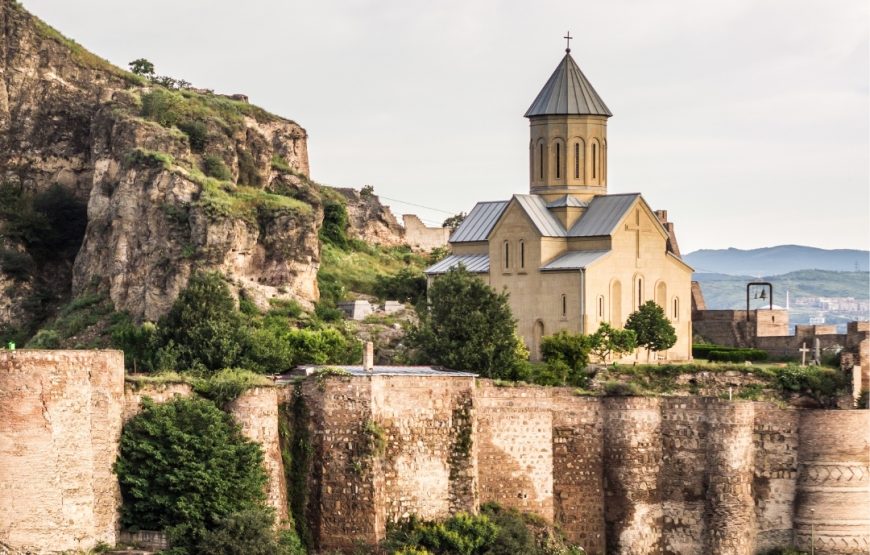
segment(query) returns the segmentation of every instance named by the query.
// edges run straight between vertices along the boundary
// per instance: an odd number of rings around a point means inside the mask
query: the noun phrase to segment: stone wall
[[[451,229],[444,227],[428,227],[422,222],[418,216],[411,214],[402,215],[405,238],[405,242],[414,249],[424,251],[430,251],[436,248],[442,247],[446,247],[451,233]]]
[[[118,485],[112,470],[119,442],[124,404],[124,373],[123,354],[118,351],[0,351],[0,543],[22,551],[31,550],[35,552],[90,549],[101,541],[114,544],[120,496]]]

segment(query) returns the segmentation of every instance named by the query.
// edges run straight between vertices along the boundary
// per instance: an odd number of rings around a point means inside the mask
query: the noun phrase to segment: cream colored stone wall
[[[451,233],[450,228],[440,227],[429,227],[424,224],[417,215],[409,214],[405,214],[402,216],[403,222],[405,242],[414,249],[425,251],[430,251],[436,248],[446,246]]]
[[[606,134],[607,118],[602,116],[566,116],[535,117],[530,119],[530,149],[529,156],[531,193],[545,195],[549,200],[559,195],[570,194],[587,200],[597,194],[605,194],[607,179],[607,147]],[[575,144],[579,144],[579,176],[575,171]],[[541,172],[541,158],[543,146],[543,176]],[[593,162],[593,151],[597,159]],[[557,144],[560,150],[557,157]]]
[[[91,549],[100,541],[114,544],[120,500],[119,488],[112,470],[119,442],[124,404],[124,357],[120,351],[21,351],[0,351],[0,543],[22,551],[42,552]]]

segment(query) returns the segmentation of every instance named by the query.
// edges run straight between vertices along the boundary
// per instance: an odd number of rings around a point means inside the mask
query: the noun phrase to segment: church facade
[[[533,361],[540,358],[540,339],[563,330],[589,335],[604,321],[619,328],[642,303],[652,299],[661,306],[677,331],[678,341],[669,351],[655,354],[659,359],[684,360],[691,358],[691,268],[681,260],[673,226],[664,211],[653,211],[640,193],[614,194],[607,193],[607,120],[612,114],[571,57],[570,48],[525,115],[530,123],[529,163],[530,183],[529,194],[516,194],[509,200],[478,203],[450,237],[451,255],[426,270],[429,281],[459,265],[477,274],[496,290],[507,290],[520,335],[530,350]],[[629,358],[647,359],[645,352],[632,354]]]

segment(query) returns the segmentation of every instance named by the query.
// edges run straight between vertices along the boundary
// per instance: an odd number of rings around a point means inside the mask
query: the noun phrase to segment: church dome
[[[611,117],[612,114],[598,94],[584,75],[570,54],[569,48],[564,57],[523,117],[530,117],[552,115],[590,115]]]

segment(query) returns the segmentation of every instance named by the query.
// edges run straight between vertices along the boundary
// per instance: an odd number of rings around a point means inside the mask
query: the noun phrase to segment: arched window
[[[656,302],[662,309],[666,309],[667,295],[667,287],[665,282],[661,281],[656,285]]]
[[[506,270],[510,269],[510,245],[508,241],[504,241],[503,248],[503,257],[504,267]]]
[[[580,146],[579,142],[574,144],[574,178],[579,180],[580,176]]]
[[[617,280],[614,280],[611,286],[610,303],[611,303],[610,312],[610,323],[616,327],[622,326],[622,304],[621,306],[622,297],[621,282]]]
[[[679,320],[679,299],[678,297],[674,297],[673,302],[673,318],[675,321]]]
[[[540,179],[543,180],[544,176],[544,147],[543,143],[539,143],[539,167]]]
[[[598,160],[597,151],[597,144],[593,142],[592,147],[592,179],[596,178],[597,170],[597,158]]]
[[[519,265],[520,269],[524,269],[525,267],[525,254],[524,241],[520,239],[519,244]]]
[[[561,314],[562,318],[568,317],[567,316],[567,298],[566,294],[562,294],[561,297]]]
[[[561,144],[556,142],[555,147],[555,176],[557,179],[561,178]]]

